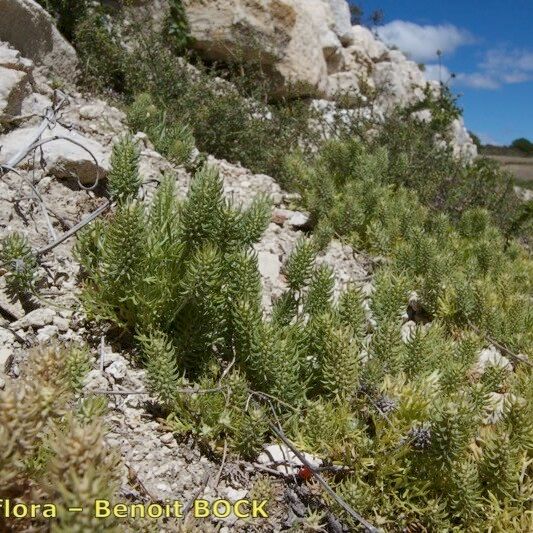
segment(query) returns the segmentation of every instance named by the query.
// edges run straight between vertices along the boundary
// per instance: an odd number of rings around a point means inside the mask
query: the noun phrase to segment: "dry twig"
[[[186,518],[190,511],[191,511],[195,501],[197,499],[201,496],[208,484],[210,477],[209,472],[206,472],[200,486],[186,505],[183,511],[183,517]]]
[[[216,488],[218,485],[220,481],[222,473],[224,469],[227,456],[228,448],[228,442],[226,438],[224,442],[224,447],[223,454],[220,467],[216,477],[215,480],[213,487]]]
[[[331,497],[337,502],[337,504],[353,518],[359,522],[369,533],[379,533],[379,530],[358,513],[342,498],[332,489],[324,478],[320,474],[317,469],[310,464],[305,457],[288,439],[281,428],[278,428],[272,424],[270,424],[270,429],[295,455],[302,463],[305,466],[311,471],[318,482],[328,494]]]
[[[523,363],[533,368],[533,363],[526,358],[516,354],[506,347],[494,339],[487,333],[482,331],[477,327],[469,320],[469,326],[479,335],[483,336],[488,341],[501,351],[510,357],[514,360],[518,362]]]
[[[91,391],[87,391],[88,394],[115,395],[150,395],[151,393],[145,390],[93,390]],[[176,394],[208,394],[222,391],[224,387],[219,387],[211,389],[200,389],[188,388],[176,389]]]
[[[111,204],[107,199],[106,202],[101,206],[73,227],[68,231],[61,235],[57,240],[50,244],[36,251],[36,255],[40,256],[50,251],[78,232],[84,227],[106,211],[111,207]]]

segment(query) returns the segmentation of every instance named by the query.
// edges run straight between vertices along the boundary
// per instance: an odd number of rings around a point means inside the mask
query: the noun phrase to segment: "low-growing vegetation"
[[[93,518],[89,510],[96,498],[114,500],[120,476],[118,456],[104,445],[104,429],[101,418],[106,405],[102,398],[88,398],[76,401],[76,395],[80,391],[84,377],[90,366],[88,350],[72,346],[35,349],[26,362],[22,378],[8,383],[0,395],[0,498],[6,511],[6,499],[11,501],[11,507],[20,502],[30,502],[41,505],[53,503],[56,509],[47,518],[40,511],[34,519],[28,511],[27,517],[17,517],[11,512],[8,517],[2,514],[3,531],[47,530],[53,522],[53,531],[65,532],[97,530],[102,531],[116,531],[116,522]],[[67,507],[85,507],[84,513],[69,513]]]
[[[146,365],[149,382],[176,433],[192,434],[221,453],[224,443],[244,457],[254,457],[269,437],[274,420],[299,447],[347,470],[329,478],[339,494],[368,519],[389,531],[416,527],[429,530],[518,531],[531,527],[529,473],[533,440],[530,366],[517,361],[503,367],[496,361],[476,371],[477,358],[489,335],[515,353],[529,353],[532,345],[531,308],[527,292],[531,277],[531,263],[516,242],[507,243],[483,209],[467,210],[456,229],[444,214],[433,218],[412,192],[383,183],[384,154],[361,154],[354,166],[361,175],[349,177],[349,192],[334,192],[336,174],[332,177],[333,204],[321,213],[314,211],[319,226],[326,223],[359,246],[390,258],[377,272],[368,315],[360,289],[354,285],[333,301],[333,271],[313,264],[321,243],[315,238],[300,241],[284,268],[288,289],[276,302],[271,317],[265,317],[261,307],[261,284],[252,244],[258,240],[270,217],[262,199],[245,212],[223,199],[221,181],[215,170],[206,166],[197,173],[186,200],[177,200],[171,177],[162,182],[152,203],[145,206],[136,199],[136,157],[127,141],[117,149],[110,187],[118,204],[113,217],[88,229],[78,242],[78,253],[85,275],[83,300],[90,317],[110,322],[137,345],[141,364]],[[418,324],[406,335],[401,333],[404,312],[416,313]],[[198,394],[182,396],[178,391],[184,387],[198,387]],[[418,290],[418,300],[409,307],[410,291]]]
[[[177,435],[193,435],[216,454],[232,453],[251,460],[281,429],[298,448],[340,468],[323,473],[339,495],[369,521],[386,531],[528,531],[532,529],[533,395],[530,360],[533,346],[532,264],[528,244],[531,234],[531,203],[520,204],[508,176],[484,158],[467,165],[455,156],[448,140],[450,124],[461,114],[454,97],[444,86],[439,96],[428,91],[422,104],[397,111],[376,125],[357,113],[334,113],[328,122],[311,102],[295,98],[276,99],[266,74],[253,61],[245,71],[237,57],[235,65],[202,64],[187,48],[190,43],[182,5],[176,0],[160,28],[155,29],[142,18],[123,25],[122,11],[86,3],[73,19],[64,2],[43,1],[76,46],[81,59],[85,87],[114,96],[126,110],[131,129],[144,131],[159,152],[195,173],[187,198],[179,200],[173,175],[163,178],[151,202],[139,200],[139,152],[127,135],[114,148],[107,189],[113,206],[110,216],[96,221],[79,234],[76,251],[81,267],[82,302],[89,319],[110,326],[109,333],[135,353],[167,423]],[[2,490],[21,496],[35,486],[49,497],[68,499],[76,491],[90,499],[93,490],[113,492],[114,459],[102,454],[99,426],[83,416],[84,406],[69,418],[46,391],[63,386],[64,372],[41,371],[42,382],[24,382],[20,393],[10,389],[1,395],[0,436],[7,443],[0,455]],[[197,155],[196,149],[274,176],[286,188],[300,193],[302,207],[310,212],[310,235],[301,238],[283,268],[287,288],[267,315],[264,310],[261,280],[254,248],[271,220],[269,199],[259,198],[246,210],[224,199],[221,177]],[[329,266],[317,266],[317,255],[334,237],[350,244],[372,262],[372,292],[353,284],[334,299],[335,277]],[[9,290],[22,301],[34,290],[36,264],[26,241],[14,235],[5,241],[1,252]],[[480,352],[493,346],[502,353],[480,363]],[[69,463],[66,441],[81,456]],[[431,109],[431,120],[423,121],[415,113]],[[74,445],[87,434],[91,448]],[[361,525],[343,514],[355,532]],[[95,482],[78,488],[80,478]],[[323,495],[334,510],[339,503]]]
[[[368,106],[376,95],[368,94],[369,103],[338,94],[338,111],[327,118],[310,101],[293,97],[275,98],[269,73],[261,69],[259,57],[237,57],[231,65],[206,65],[186,49],[187,27],[182,16],[172,10],[160,30],[155,30],[142,14],[125,26],[121,23],[122,11],[93,9],[77,25],[73,39],[84,65],[84,84],[94,90],[113,90],[127,108],[131,127],[146,132],[158,150],[179,164],[188,164],[194,144],[202,153],[240,163],[255,172],[274,176],[285,188],[298,190],[298,183],[291,180],[285,169],[286,157],[301,155],[308,165],[333,134],[335,138],[358,139],[360,148],[371,153],[385,149],[389,159],[386,175],[388,182],[416,190],[423,205],[448,212],[456,221],[466,209],[478,207],[490,209],[496,223],[505,229],[512,227],[518,205],[510,176],[489,160],[481,159],[468,168],[453,155],[449,141],[449,126],[461,113],[454,95],[443,85],[439,96],[428,89],[422,102],[392,114],[380,125],[358,113],[345,113],[342,108]],[[433,116],[430,121],[419,120],[417,112],[428,108]],[[173,39],[178,39],[183,46],[172,46]]]

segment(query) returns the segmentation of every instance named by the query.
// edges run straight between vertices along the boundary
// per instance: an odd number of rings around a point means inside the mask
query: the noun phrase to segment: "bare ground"
[[[528,188],[533,188],[533,157],[498,155],[492,155],[488,158],[498,161],[502,166],[513,174],[518,185]]]

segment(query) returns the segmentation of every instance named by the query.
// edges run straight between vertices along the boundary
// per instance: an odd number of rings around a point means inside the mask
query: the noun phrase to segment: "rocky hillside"
[[[453,207],[472,202],[457,221],[416,196],[417,184],[387,182],[385,176],[392,167],[403,177],[415,168],[419,154],[354,143],[353,138],[331,139],[305,160],[295,150],[283,171],[290,193],[273,178],[193,147],[203,142],[193,124],[172,130],[162,109],[141,94],[121,96],[107,89],[96,94],[84,87],[87,66],[56,26],[56,21],[34,0],[0,0],[0,274],[0,498],[30,502],[55,501],[76,507],[100,496],[135,504],[182,502],[184,515],[165,519],[93,521],[87,510],[78,518],[63,514],[53,521],[0,515],[1,530],[116,531],[405,531],[476,530],[478,524],[502,531],[527,531],[531,524],[531,364],[531,263],[526,251],[476,194],[475,149],[459,116],[445,123],[444,131],[427,133],[450,172],[446,188],[454,188],[454,172],[465,172],[474,183]],[[439,109],[423,107],[441,88],[426,84],[418,66],[376,39],[367,28],[352,25],[345,0],[184,1],[193,48],[203,60],[228,62],[242,53],[258,59],[273,84],[273,99],[297,98],[317,109],[326,122],[372,116],[368,143],[385,136],[398,109],[406,109],[421,129],[432,122]],[[252,519],[232,513],[201,517],[194,501],[266,500],[268,512]],[[163,13],[180,3],[160,1],[128,5],[120,31],[148,12],[157,28],[164,25]],[[340,94],[358,99],[358,107],[342,108]],[[261,122],[274,120],[255,102]],[[198,107],[190,115],[213,118]],[[431,200],[446,196],[437,185]]]
[[[381,118],[397,107],[412,105],[423,101],[428,83],[418,65],[408,59],[399,50],[391,50],[366,27],[351,25],[349,6],[345,0],[287,0],[258,3],[245,0],[204,2],[200,0],[186,0],[184,4],[190,25],[195,48],[207,59],[227,61],[240,55],[257,57],[263,67],[276,82],[275,91],[281,96],[288,90],[296,90],[299,95],[331,99],[341,94],[372,101],[370,112]],[[476,150],[460,118],[456,118],[452,125],[455,151],[468,159],[475,157]],[[439,91],[438,82],[428,84],[432,91]]]

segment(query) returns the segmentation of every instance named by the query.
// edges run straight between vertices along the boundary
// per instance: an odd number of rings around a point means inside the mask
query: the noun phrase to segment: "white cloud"
[[[485,73],[478,72],[476,73],[460,73],[456,75],[456,79],[459,84],[479,89],[487,89],[491,90],[499,88],[501,86],[500,83],[491,76]]]
[[[424,73],[426,80],[431,81],[441,81],[447,83],[452,77],[452,75],[448,68],[444,65],[432,64],[426,64],[424,67]]]
[[[501,49],[493,49],[488,51],[484,60],[481,65],[485,69],[491,71],[498,71],[508,69],[512,69],[520,71],[533,73],[533,51],[499,48]]]
[[[401,20],[395,20],[385,25],[377,28],[378,35],[386,44],[395,46],[418,62],[428,62],[425,68],[426,79],[440,81],[446,83],[451,80],[452,74],[446,66],[437,64],[437,50],[441,51],[443,55],[450,54],[462,46],[475,43],[476,39],[471,33],[466,30],[450,24],[434,25],[423,25]],[[471,73],[461,72],[456,74],[454,83],[478,89],[494,90],[506,85],[533,81],[533,50],[507,48],[503,47],[486,50],[484,57]]]
[[[444,54],[453,53],[458,47],[475,42],[474,37],[467,31],[450,24],[436,25],[419,25],[408,21],[396,20],[377,28],[378,36],[388,45],[394,45],[407,54],[415,61],[420,62],[435,60],[438,49]]]
[[[464,85],[476,88],[485,89],[497,89],[504,85],[527,82],[533,80],[533,51],[514,49],[498,48],[500,49],[492,49],[487,51],[483,60],[478,66],[478,72],[468,74],[464,73],[457,75],[457,80]]]

